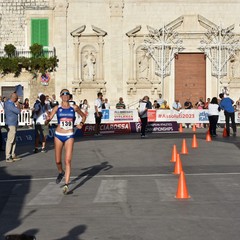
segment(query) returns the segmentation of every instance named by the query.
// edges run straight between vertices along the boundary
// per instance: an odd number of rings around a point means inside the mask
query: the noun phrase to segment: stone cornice
[[[82,35],[81,34],[85,31],[86,27],[86,25],[82,25],[82,26],[76,29],[69,34],[74,37],[78,37]]]
[[[136,26],[134,29],[133,29],[127,32],[126,34],[128,37],[135,36],[135,34],[141,30],[141,25]]]
[[[92,30],[97,33],[98,36],[106,36],[107,34],[108,33],[103,30],[93,25],[92,26]]]

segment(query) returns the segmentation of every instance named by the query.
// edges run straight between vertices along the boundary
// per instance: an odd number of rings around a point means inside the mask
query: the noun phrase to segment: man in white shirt
[[[159,100],[158,98],[157,103],[161,106],[164,102],[164,100],[161,93],[159,95]]]
[[[101,135],[100,132],[100,127],[102,115],[102,107],[103,99],[102,101],[103,95],[100,91],[97,95],[98,98],[95,101],[94,105],[95,109],[95,114],[94,112],[95,118],[95,136],[99,136]]]
[[[172,106],[173,109],[177,111],[179,111],[183,108],[182,107],[178,99],[176,99]]]

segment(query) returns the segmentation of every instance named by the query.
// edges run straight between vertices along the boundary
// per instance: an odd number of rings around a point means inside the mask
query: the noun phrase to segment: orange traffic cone
[[[228,136],[226,127],[224,125],[223,136],[223,137],[227,137]]]
[[[210,133],[210,131],[208,131],[206,135],[206,141],[208,142],[212,141]]]
[[[179,132],[183,132],[182,123],[180,123],[179,126]]]
[[[180,158],[180,154],[177,154],[177,159],[175,165],[174,171],[173,174],[178,175],[181,173],[182,169],[182,163]]]
[[[187,144],[186,143],[186,139],[183,139],[182,146],[181,154],[188,154]]]
[[[193,124],[192,131],[195,132],[196,132],[196,126],[197,125]]]
[[[176,162],[177,156],[177,151],[176,144],[173,145],[172,154],[172,160],[171,158],[170,162]]]
[[[180,199],[188,199],[192,197],[189,195],[186,183],[185,175],[183,171],[182,170],[179,177],[178,186],[178,187],[175,198]]]
[[[192,148],[198,148],[198,144],[196,136],[196,134],[193,135],[192,144]]]

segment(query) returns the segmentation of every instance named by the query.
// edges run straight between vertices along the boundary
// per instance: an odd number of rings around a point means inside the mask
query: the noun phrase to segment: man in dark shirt
[[[116,105],[116,109],[125,109],[126,107],[123,101],[123,98],[121,97],[120,96],[119,101]]]

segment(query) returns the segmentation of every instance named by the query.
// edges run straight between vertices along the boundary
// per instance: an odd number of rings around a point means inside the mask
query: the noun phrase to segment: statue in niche
[[[148,53],[144,52],[141,53],[143,54],[139,57],[138,62],[138,79],[141,80],[148,80],[149,78],[149,73],[150,61],[150,57]]]
[[[231,77],[234,78],[240,78],[240,59],[239,55],[236,55],[232,61],[230,61],[231,65]]]
[[[93,53],[94,52],[89,52],[91,53],[87,53],[84,58],[83,63],[83,78],[84,80],[93,81],[95,77],[96,71],[95,72],[96,64],[96,59]]]

